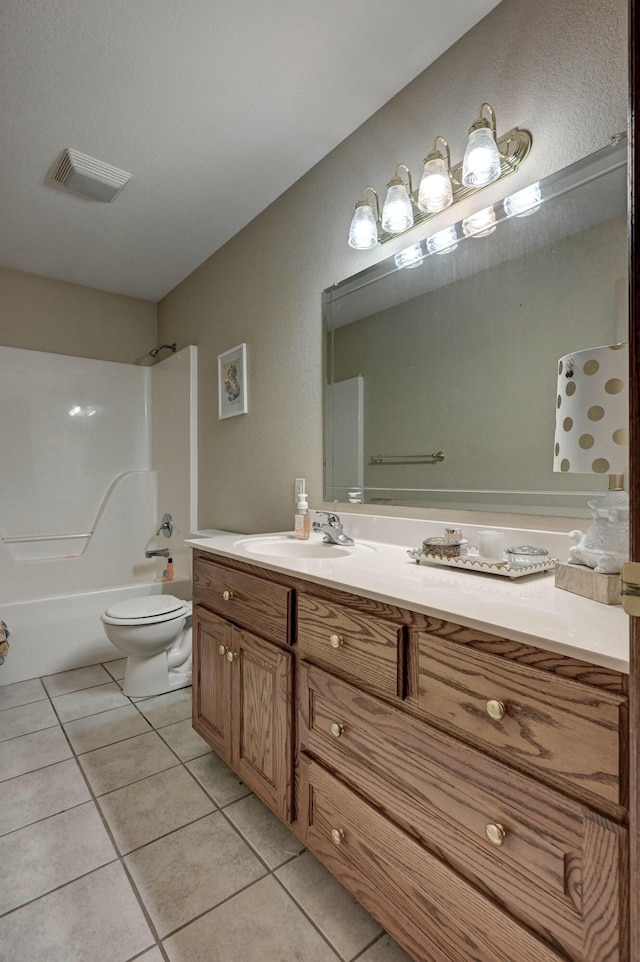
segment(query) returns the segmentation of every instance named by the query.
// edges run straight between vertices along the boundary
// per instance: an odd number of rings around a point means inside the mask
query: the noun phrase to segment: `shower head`
[[[176,343],[172,344],[164,344],[160,346],[154,348],[148,352],[151,357],[156,358],[159,352],[163,349],[170,349],[174,354],[176,351]]]

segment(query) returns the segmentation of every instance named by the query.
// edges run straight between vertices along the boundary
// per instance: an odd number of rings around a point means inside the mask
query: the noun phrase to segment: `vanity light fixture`
[[[454,250],[457,246],[458,238],[455,226],[451,226],[440,231],[432,235],[427,238],[427,246],[430,253],[444,253]]]
[[[450,206],[453,202],[453,191],[451,177],[451,165],[449,144],[443,136],[437,136],[434,141],[433,150],[424,158],[424,169],[418,192],[417,204],[420,210],[425,212],[436,213]],[[437,148],[438,140],[442,142],[447,157]]]
[[[495,112],[490,104],[484,102],[470,130],[469,140],[463,161],[452,167],[448,141],[439,135],[435,138],[432,149],[425,158],[423,172],[418,191],[414,194],[410,169],[404,162],[396,166],[394,177],[390,180],[381,216],[375,217],[373,203],[366,198],[366,191],[373,191],[378,206],[377,195],[373,187],[366,187],[362,200],[358,202],[349,233],[349,245],[358,249],[371,249],[378,243],[385,243],[436,216],[439,212],[472,196],[485,187],[517,171],[528,155],[531,147],[531,135],[526,131],[514,128],[501,137],[497,137]],[[407,173],[407,181],[400,175],[401,170]],[[474,232],[474,236],[481,236],[480,232]]]
[[[378,224],[380,220],[380,211],[378,194],[374,187],[368,186],[364,189],[362,199],[356,203],[355,210],[350,227],[348,241],[349,245],[355,249],[362,250],[370,249],[376,246],[378,242]],[[373,203],[366,197],[367,191],[371,191],[374,196],[377,218],[374,214]]]
[[[465,236],[478,238],[487,236],[495,231],[496,227],[496,216],[494,207],[492,205],[484,209],[463,219],[462,224],[462,229]]]
[[[469,137],[463,161],[462,176],[462,184],[469,187],[484,187],[494,182],[500,178],[501,170],[501,162],[500,153],[496,140],[496,120],[495,113],[491,105],[485,102],[481,105],[478,116],[469,130]],[[485,110],[489,115],[488,119],[482,115]]]
[[[382,219],[381,224],[383,229],[394,234],[401,233],[411,228],[414,222],[413,209],[411,197],[413,191],[411,173],[407,165],[401,163],[396,166],[394,175],[387,185],[387,192],[382,211]],[[403,181],[398,172],[401,167],[407,172],[408,182]]]
[[[541,191],[539,183],[535,183],[505,198],[503,202],[505,213],[510,216],[527,216],[537,211],[541,205],[542,200],[541,195]]]
[[[421,243],[417,243],[395,254],[394,259],[395,263],[398,268],[404,268],[409,269],[414,268],[420,265],[424,259],[426,255]]]

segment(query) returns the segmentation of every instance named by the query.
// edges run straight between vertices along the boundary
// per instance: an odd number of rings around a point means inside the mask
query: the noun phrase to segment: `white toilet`
[[[134,598],[112,605],[101,616],[107,637],[127,658],[123,690],[125,695],[136,697],[160,694],[190,685],[192,681],[192,638],[191,619],[192,603],[183,601],[171,595],[148,595]]]

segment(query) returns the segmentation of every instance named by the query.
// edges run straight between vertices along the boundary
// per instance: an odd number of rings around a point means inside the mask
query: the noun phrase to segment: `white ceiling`
[[[1,0],[0,21],[0,266],[157,301],[237,232],[499,3],[494,0],[243,0]],[[70,147],[134,174],[113,204],[98,203],[45,182],[63,147]]]

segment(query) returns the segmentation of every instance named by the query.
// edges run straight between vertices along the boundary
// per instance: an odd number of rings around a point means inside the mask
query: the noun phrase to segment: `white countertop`
[[[281,572],[312,582],[359,594],[369,598],[454,622],[626,673],[629,669],[629,621],[621,607],[602,604],[554,587],[554,573],[538,574],[515,580],[490,574],[414,563],[407,554],[407,548],[421,544],[415,538],[425,533],[424,523],[420,531],[404,532],[405,536],[414,538],[402,546],[385,541],[357,540],[355,548],[350,557],[303,558],[260,555],[246,550],[247,535],[229,534],[187,540],[187,544],[206,552]],[[321,536],[312,533],[310,542],[321,543]],[[291,531],[279,535],[292,538]],[[474,533],[464,530],[464,537]]]

